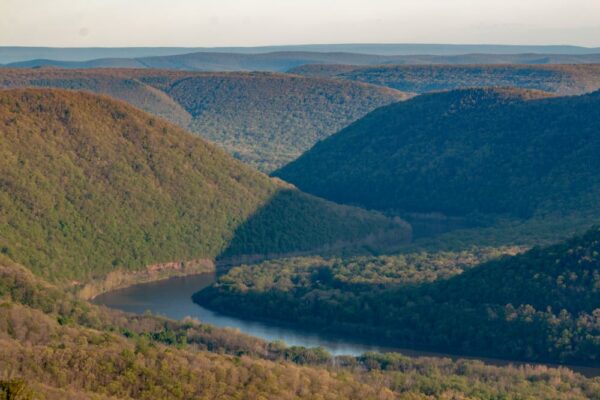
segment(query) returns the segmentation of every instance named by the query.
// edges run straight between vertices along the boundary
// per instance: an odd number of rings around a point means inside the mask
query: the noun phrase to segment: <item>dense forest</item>
[[[318,144],[294,162],[277,171],[275,175],[294,184],[302,190],[338,202],[358,205],[402,215],[435,213],[473,219],[489,225],[500,217],[524,220],[535,218],[566,222],[582,213],[598,217],[600,210],[597,200],[600,189],[600,181],[597,172],[600,167],[600,92],[581,96],[554,98],[542,92],[507,89],[467,89],[419,96],[410,100],[381,108]],[[537,228],[532,235],[544,230]]]
[[[586,233],[563,243],[543,248],[535,248],[523,254],[498,258],[474,267],[468,260],[474,257],[484,260],[490,252],[469,255],[450,253],[434,255],[420,254],[395,258],[323,261],[316,259],[288,260],[234,268],[219,279],[215,285],[195,294],[195,301],[222,311],[261,318],[268,318],[300,325],[316,326],[324,330],[358,335],[397,345],[407,345],[453,352],[540,361],[565,362],[598,365],[600,358],[600,228],[595,227]]]
[[[174,126],[123,103],[90,94],[44,89],[0,91],[0,120],[3,126],[0,136],[0,244],[1,252],[52,281],[86,280],[120,269],[141,269],[151,264],[214,258],[226,251],[228,255],[287,253],[368,244],[374,247],[373,238],[401,241],[410,238],[410,228],[402,222],[356,208],[341,206],[304,194],[235,161],[218,148]]]
[[[106,70],[60,70],[43,69],[4,69],[0,75],[0,86],[5,88],[30,86],[85,90],[108,95],[128,102],[146,111],[169,120],[223,147],[235,157],[265,171],[271,171],[294,159],[318,141],[332,134],[376,108],[408,98],[407,94],[391,89],[356,82],[268,73],[196,73],[172,71],[120,69]]]
[[[503,367],[488,366],[476,361],[423,358],[413,359],[397,354],[366,354],[360,357],[341,356],[334,358],[324,350],[289,347],[277,342],[268,343],[227,329],[218,329],[188,318],[178,322],[149,315],[131,315],[95,306],[43,281],[21,266],[0,255],[0,395],[13,399],[154,399],[158,398],[181,399],[201,398],[238,399],[431,399],[529,398],[544,399],[600,399],[600,380],[586,378],[567,369],[554,369],[541,366]],[[473,257],[465,254],[456,259]]]
[[[83,61],[82,67],[110,64],[140,69],[0,69],[0,400],[95,399],[290,399],[331,400],[600,399],[600,377],[589,378],[564,367],[525,364],[533,362],[596,367],[600,366],[600,227],[588,228],[600,218],[600,92],[570,97],[556,96],[597,90],[600,71],[596,65],[514,66],[397,66],[320,65],[295,68],[292,73],[190,72],[184,69],[285,69],[319,61],[370,64],[395,58],[341,53],[279,53],[250,55],[201,53],[175,56]],[[325,349],[290,346],[280,341],[269,342],[187,317],[177,321],[148,313],[133,315],[86,302],[98,293],[138,282],[211,271],[219,268],[215,284],[193,295],[194,302],[223,313],[391,346],[451,353],[457,357],[410,357],[397,353],[334,356]],[[481,58],[482,62],[550,62],[571,57],[581,63],[596,56],[497,55],[399,57],[396,62],[459,62]],[[463,89],[416,96],[412,94],[467,85],[510,85],[539,90],[497,88]],[[470,355],[525,362],[503,367],[457,358]],[[174,68],[178,71],[154,70],[147,67]]]
[[[306,65],[294,69],[289,72],[306,76],[336,78],[384,86],[407,92],[422,93],[471,87],[509,87],[541,90],[564,95],[582,94],[600,89],[600,64],[583,65],[388,65],[368,66],[346,65]],[[475,60],[472,64],[480,64]]]

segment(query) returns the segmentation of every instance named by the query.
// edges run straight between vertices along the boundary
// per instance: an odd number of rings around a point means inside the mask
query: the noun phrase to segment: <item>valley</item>
[[[358,399],[363,400],[600,399],[600,156],[600,72],[595,51],[555,46],[538,53],[510,53],[508,47],[492,46],[498,53],[466,54],[449,45],[426,54],[388,53],[405,47],[357,45],[312,47],[208,49],[133,48],[130,58],[117,48],[68,50],[64,60],[19,60],[12,68],[0,67],[0,397],[13,400],[94,399]],[[62,55],[58,49],[29,49],[32,53]],[[117,55],[109,58],[85,58],[86,54]]]
[[[378,107],[409,98],[410,94],[391,89],[360,83],[269,73],[195,73],[164,70],[108,69],[76,70],[38,69],[1,69],[0,88],[36,87],[84,90],[117,98],[174,123],[221,146],[235,157],[266,172],[271,171],[294,159],[317,142]]]

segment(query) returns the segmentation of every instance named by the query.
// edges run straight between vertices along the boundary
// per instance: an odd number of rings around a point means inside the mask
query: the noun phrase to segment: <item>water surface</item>
[[[188,316],[218,327],[227,327],[237,329],[241,332],[270,341],[280,340],[291,346],[317,347],[321,346],[327,349],[332,355],[350,355],[357,356],[369,351],[376,351],[385,352],[394,351],[402,353],[408,356],[441,356],[454,359],[461,358],[468,358],[477,359],[493,365],[518,365],[526,363],[514,361],[484,358],[466,357],[407,349],[378,346],[375,339],[370,343],[365,340],[358,341],[344,338],[340,335],[326,335],[291,327],[279,326],[274,324],[229,316],[210,310],[194,303],[191,298],[192,294],[212,284],[215,280],[215,273],[207,273],[198,275],[172,278],[160,281],[136,285],[102,294],[96,297],[93,303],[124,311],[141,314],[148,311],[156,315],[160,315],[177,320]],[[568,367],[587,376],[600,376],[600,368],[574,367]]]

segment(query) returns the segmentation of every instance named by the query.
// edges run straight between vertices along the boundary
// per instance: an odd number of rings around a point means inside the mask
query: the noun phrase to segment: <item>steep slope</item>
[[[306,65],[293,69],[289,72],[305,76],[326,77],[331,77],[374,84],[410,92],[421,93],[470,87],[513,87],[542,90],[566,95],[577,94],[594,91],[600,89],[600,64],[591,65],[438,65],[385,65],[375,66],[329,65]],[[473,59],[471,64],[481,63],[478,59]]]
[[[424,95],[377,110],[338,133],[319,143],[297,160],[281,169],[275,175],[295,184],[302,190],[343,203],[359,204],[368,208],[406,213],[439,213],[456,216],[480,214],[492,216],[505,215],[515,218],[526,218],[552,213],[599,212],[600,179],[597,173],[600,163],[600,92],[577,97],[549,98],[545,93],[508,89],[472,89]]]
[[[447,351],[520,359],[580,363],[598,366],[600,362],[600,228],[596,227],[581,236],[553,246],[533,249],[520,255],[500,258],[477,266],[465,266],[464,257],[456,257],[451,253],[429,256],[422,253],[406,257],[336,261],[293,259],[235,268],[219,278],[214,286],[194,295],[194,300],[221,311],[279,320],[303,326],[310,325],[326,330],[358,335],[402,346],[409,345]],[[448,268],[437,270],[443,264]]]
[[[376,214],[353,208],[341,207],[286,187],[230,158],[222,151],[174,126],[121,102],[90,94],[49,89],[0,90],[0,248],[2,252],[50,280],[87,279],[103,275],[116,269],[130,270],[161,262],[214,258],[227,249],[227,255],[283,253],[355,245],[388,232],[398,240],[406,239],[406,227]],[[247,229],[252,229],[253,236],[244,235]]]
[[[294,159],[317,142],[378,107],[408,98],[407,94],[394,90],[360,83],[318,78],[308,78],[279,74],[253,73],[196,73],[169,71],[117,69],[91,70],[60,70],[44,68],[31,70],[5,69],[0,76],[0,87],[16,87],[35,86],[87,90],[112,96],[127,101],[144,110],[165,118],[219,144],[236,157],[268,172]]]

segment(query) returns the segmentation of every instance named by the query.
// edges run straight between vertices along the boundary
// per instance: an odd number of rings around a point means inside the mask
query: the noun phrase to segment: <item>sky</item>
[[[442,43],[475,44],[566,44],[594,47],[600,46],[600,0],[0,0],[0,45],[75,47],[108,46],[175,46],[198,47],[336,43]]]

